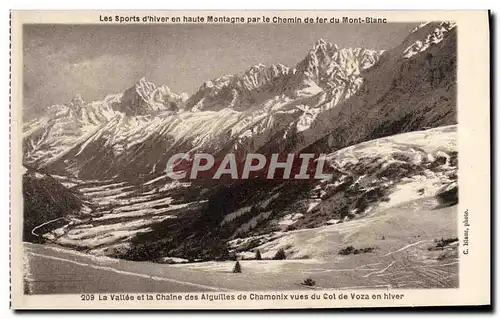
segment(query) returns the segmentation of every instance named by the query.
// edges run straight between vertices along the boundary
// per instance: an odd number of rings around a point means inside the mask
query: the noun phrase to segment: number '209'
[[[84,301],[90,301],[94,300],[94,295],[90,294],[82,294],[81,296],[81,300]]]

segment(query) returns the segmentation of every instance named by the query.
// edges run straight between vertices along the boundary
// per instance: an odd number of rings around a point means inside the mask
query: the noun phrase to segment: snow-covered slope
[[[297,66],[297,75],[294,80],[297,87],[311,91],[316,85],[325,91],[328,95],[327,99],[333,105],[350,97],[357,91],[363,82],[361,72],[373,66],[379,59],[383,51],[375,51],[366,49],[358,48],[339,49],[337,45],[332,44],[320,39],[316,43],[305,59],[300,62]]]
[[[116,103],[114,108],[128,115],[147,115],[162,111],[177,111],[183,108],[186,100],[187,100],[187,94],[183,93],[179,95],[172,92],[168,86],[156,86],[153,82],[148,82],[145,78],[141,78],[137,84],[123,92],[119,103]]]
[[[221,223],[230,229],[229,235],[233,238],[255,234],[306,228],[312,228],[351,220],[416,199],[437,196],[444,193],[442,200],[444,206],[456,203],[457,189],[457,161],[456,126],[447,126],[439,128],[402,134],[357,144],[326,155],[327,160],[333,172],[331,179],[312,182],[306,189],[295,189],[293,182],[286,182],[263,192],[256,192],[245,200],[240,201],[235,213],[228,215]]]

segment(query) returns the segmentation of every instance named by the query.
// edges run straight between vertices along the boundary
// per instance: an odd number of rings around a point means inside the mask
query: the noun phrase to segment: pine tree
[[[242,271],[241,266],[239,262],[240,261],[236,261],[235,265],[233,269],[233,273],[241,273]]]
[[[275,255],[273,259],[276,260],[284,260],[286,259],[286,255],[284,249],[282,248],[280,248]]]
[[[260,251],[261,250],[257,250],[255,257],[256,260],[262,260],[262,257]]]

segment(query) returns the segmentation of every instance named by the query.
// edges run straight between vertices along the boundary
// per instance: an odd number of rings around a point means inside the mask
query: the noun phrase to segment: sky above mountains
[[[418,23],[354,25],[345,24],[279,25],[264,24],[258,25],[196,25],[192,24],[176,25],[25,25],[23,34],[24,54],[23,86],[24,90],[24,113],[27,118],[42,113],[49,105],[67,103],[78,93],[87,101],[98,100],[111,93],[122,92],[143,77],[158,84],[167,84],[175,93],[186,92],[193,95],[204,81],[227,74],[240,74],[256,63],[281,63],[293,67],[304,57],[318,39],[322,38],[341,47],[360,47],[379,50],[387,50],[399,44]]]

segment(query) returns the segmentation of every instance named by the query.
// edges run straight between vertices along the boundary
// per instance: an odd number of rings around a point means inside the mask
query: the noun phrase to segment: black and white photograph
[[[86,12],[80,17],[74,12],[16,13],[14,23],[12,118],[12,263],[16,307],[67,309],[79,308],[266,309],[478,304],[485,301],[489,240],[486,172],[489,168],[489,120],[485,49],[483,16],[479,12],[447,13],[409,13],[198,11]],[[473,296],[466,301],[459,298],[465,289]],[[466,29],[464,20],[477,25],[477,30]]]
[[[452,20],[415,23],[348,25],[189,25],[155,26],[133,25],[24,25],[23,177],[25,264],[25,294],[100,292],[166,292],[360,288],[458,288],[457,178],[456,29]],[[288,153],[295,157],[291,169],[297,168],[297,154],[311,154],[307,172],[321,173],[321,178],[295,178],[278,165],[272,179],[267,174],[274,153],[277,163],[287,163]],[[186,162],[172,179],[168,174],[168,160],[177,154],[186,154]],[[265,165],[262,170],[252,170],[262,163],[247,163],[249,153],[263,155]],[[324,160],[323,174],[313,163]],[[251,167],[248,178],[242,177],[245,165]],[[220,166],[229,170],[214,178]],[[193,175],[196,159],[200,173]],[[194,154],[210,154],[199,160]]]

